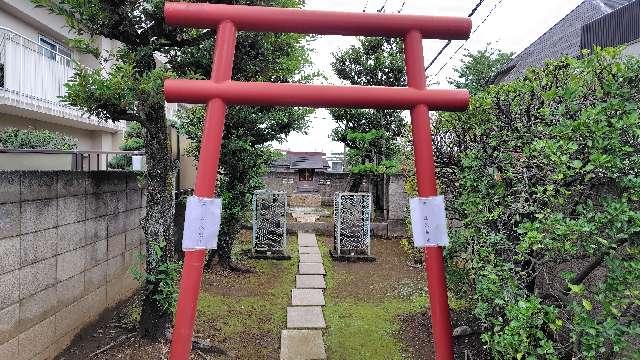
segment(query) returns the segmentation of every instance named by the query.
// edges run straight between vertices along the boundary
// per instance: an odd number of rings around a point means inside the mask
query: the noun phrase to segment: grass
[[[325,341],[329,357],[333,359],[368,360],[378,359],[382,360],[405,359],[409,358],[406,346],[401,339],[400,332],[399,316],[411,313],[417,313],[424,310],[426,306],[426,297],[424,292],[415,293],[415,284],[406,284],[407,291],[403,291],[404,284],[398,284],[398,290],[387,296],[357,297],[342,297],[337,286],[348,286],[349,282],[353,280],[348,272],[337,272],[328,256],[327,248],[321,245],[323,255],[327,281],[326,302],[324,312],[327,328],[325,335]],[[384,274],[372,274],[372,276],[382,276],[380,280],[384,281]]]
[[[255,269],[256,273],[232,279],[224,287],[233,290],[221,292],[202,289],[198,305],[198,331],[211,338],[225,349],[233,358],[254,359],[272,358],[279,349],[280,331],[286,327],[286,310],[297,270],[298,256],[294,250],[297,245],[290,237],[289,246],[292,256],[291,261],[274,261],[242,259],[243,263]],[[234,291],[241,289],[240,294]]]
[[[409,313],[418,312],[424,309],[424,298],[417,297],[409,302],[405,300],[391,299],[387,301],[370,303],[362,301],[346,301],[342,300],[338,302],[330,301],[325,308],[325,314],[326,320],[329,325],[326,338],[327,348],[331,358],[342,359],[376,359],[387,360],[407,358],[405,346],[401,340],[399,334],[400,328],[397,320],[398,316]]]

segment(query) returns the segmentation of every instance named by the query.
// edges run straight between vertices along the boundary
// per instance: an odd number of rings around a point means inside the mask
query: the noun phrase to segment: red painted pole
[[[458,17],[433,16],[381,13],[363,13],[307,10],[286,8],[195,3],[166,2],[165,7],[165,18],[168,25],[199,28],[213,28],[223,21],[232,21],[240,31],[314,34],[323,35],[366,36],[377,36],[401,38],[409,31],[416,30],[425,38],[449,40],[460,40],[467,39],[471,30],[471,19]]]
[[[442,247],[425,247],[424,254],[424,260],[430,304],[432,323],[432,328],[435,350],[435,359],[440,360],[453,360],[452,333],[449,311],[443,251]],[[411,118],[418,193],[420,197],[437,196],[437,188],[433,150],[428,109],[426,105],[416,105],[411,110]],[[422,36],[418,31],[410,31],[404,39],[405,63],[406,61],[408,86],[417,89],[424,90],[426,86],[426,80],[423,55]]]
[[[201,249],[196,251],[186,251],[178,301],[170,354],[170,360],[188,360],[191,349],[194,325],[206,251]],[[221,99],[212,99],[207,104],[207,110],[205,119],[195,186],[195,196],[209,198],[215,197],[216,182],[226,111],[226,105]],[[211,80],[213,82],[229,81],[231,78],[237,34],[237,29],[232,22],[227,21],[219,24],[217,32]]]
[[[291,106],[360,108],[410,109],[419,104],[426,104],[431,110],[461,111],[468,108],[469,100],[469,94],[467,90],[454,89],[420,89],[401,87],[343,86],[299,84],[229,81],[222,83],[217,83],[205,80],[191,80],[178,79],[165,81],[165,90],[168,102],[192,103],[199,104],[208,102],[211,98],[219,98],[231,105]]]

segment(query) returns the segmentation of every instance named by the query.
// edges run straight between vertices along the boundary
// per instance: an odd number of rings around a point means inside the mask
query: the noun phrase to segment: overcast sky
[[[468,41],[454,41],[427,72],[427,81],[435,87],[448,87],[447,79],[454,76],[452,69],[458,65],[464,53],[482,49],[489,43],[494,47],[505,51],[520,52],[579,4],[583,0],[485,0],[472,18],[474,32]],[[284,144],[274,145],[278,148],[299,151],[341,152],[343,148],[341,143],[332,142],[329,137],[331,131],[335,126],[327,110],[319,109],[312,117],[308,135],[296,134],[291,135]],[[406,0],[402,14],[413,14],[453,16],[467,16],[478,0]],[[312,44],[315,50],[312,56],[314,66],[326,75],[329,83],[337,84],[338,81],[333,74],[330,65],[332,58],[331,54],[355,43],[355,38],[332,36],[322,36]],[[307,9],[336,11],[374,12],[384,4],[386,0],[307,0]],[[427,65],[443,45],[445,41],[431,40],[424,40],[425,61]],[[396,12],[401,8],[403,0],[387,0],[386,12]],[[455,51],[464,43],[464,47],[454,56]]]

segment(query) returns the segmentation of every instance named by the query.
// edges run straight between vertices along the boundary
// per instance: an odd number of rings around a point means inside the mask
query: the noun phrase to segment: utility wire
[[[397,12],[399,15],[402,12],[406,4],[406,0],[404,0],[400,8]]]
[[[452,42],[451,40],[448,40],[445,44],[439,51],[436,55],[425,68],[425,71],[429,69],[448,47]],[[484,3],[485,0],[479,0],[471,11],[468,15],[467,17],[472,17],[483,3]]]
[[[442,66],[434,76],[435,77],[437,77],[443,69],[449,65],[451,60],[452,60],[457,53],[466,45],[468,41],[471,37],[488,19],[498,7],[505,0],[499,0],[490,11],[487,15],[482,21],[471,33],[468,39],[463,42],[449,58],[446,63]]]
[[[381,8],[377,10],[378,13],[382,13],[384,12],[387,5],[388,0],[385,0],[385,1]]]

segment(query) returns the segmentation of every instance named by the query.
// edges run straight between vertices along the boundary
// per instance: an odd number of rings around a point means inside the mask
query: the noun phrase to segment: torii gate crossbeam
[[[437,189],[428,110],[462,111],[468,107],[470,94],[465,90],[438,90],[426,88],[422,39],[427,38],[453,40],[469,38],[472,20],[465,18],[372,13],[353,13],[229,5],[178,3],[167,2],[165,6],[165,18],[169,25],[217,29],[211,80],[165,80],[165,94],[167,102],[206,104],[207,108],[195,187],[195,196],[214,198],[224,123],[227,105],[252,105],[410,109],[418,191],[420,197],[437,196]],[[408,86],[401,88],[291,84],[249,83],[232,81],[232,68],[238,31],[279,32],[352,36],[375,36],[403,38]],[[190,352],[197,304],[206,250],[186,251],[176,314],[170,356],[171,360],[187,360]],[[436,359],[443,360],[453,359],[452,339],[442,247],[425,247],[424,259],[430,303]]]

